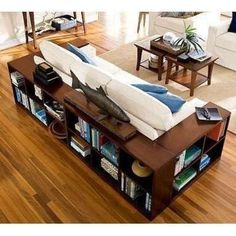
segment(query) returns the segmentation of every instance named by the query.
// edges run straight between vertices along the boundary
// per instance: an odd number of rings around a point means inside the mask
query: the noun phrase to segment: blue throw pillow
[[[89,64],[96,65],[94,61],[85,53],[82,50],[71,44],[68,44],[67,49],[71,52],[77,56],[84,62]]]
[[[161,94],[149,92],[147,93],[152,96],[167,106],[168,106],[172,113],[178,112],[179,110],[186,101],[180,97],[172,94]]]
[[[160,85],[152,84],[131,84],[135,87],[145,92],[149,92],[163,94],[168,92],[168,89],[165,87]]]
[[[236,33],[236,12],[232,12],[232,19],[229,27],[228,32],[231,32]]]

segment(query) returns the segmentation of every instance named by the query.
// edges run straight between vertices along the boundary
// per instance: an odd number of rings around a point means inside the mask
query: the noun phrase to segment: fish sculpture
[[[83,82],[82,84],[75,74],[71,71],[72,81],[72,88],[77,89],[81,89],[84,93],[86,97],[87,100],[92,102],[102,110],[99,112],[107,116],[109,115],[117,119],[117,120],[129,123],[130,119],[124,111],[115,103],[110,99],[107,96],[105,92],[101,86],[95,90],[90,87],[87,83],[84,86]]]

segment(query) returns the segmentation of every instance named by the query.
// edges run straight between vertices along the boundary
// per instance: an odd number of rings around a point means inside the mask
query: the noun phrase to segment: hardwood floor
[[[22,223],[27,222],[53,222],[58,223],[63,222],[70,223],[81,222],[150,222],[129,204],[111,188],[65,147],[51,136],[44,127],[37,122],[22,109],[15,106],[13,99],[6,67],[7,62],[32,52],[32,47],[21,45],[0,52],[0,71],[1,75],[0,82],[0,222]],[[217,163],[205,174],[158,216],[152,221],[156,223],[168,222],[172,223],[183,222],[236,222],[236,136],[228,132],[226,142],[221,161]],[[138,17],[138,13],[126,14],[107,14],[101,13],[98,21],[87,25],[87,35],[83,36],[81,31],[81,37],[88,39],[97,49],[99,54],[114,49],[120,45],[134,40],[145,35],[146,31],[141,28],[140,35],[136,35],[136,29]],[[71,40],[75,37],[68,33],[60,33],[51,38],[58,43]]]

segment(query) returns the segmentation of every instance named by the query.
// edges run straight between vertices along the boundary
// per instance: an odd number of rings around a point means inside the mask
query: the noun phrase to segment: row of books
[[[192,145],[191,147],[184,151],[177,157],[177,161],[175,167],[175,175],[176,175],[181,172],[182,169],[185,168],[201,154],[201,148],[200,148],[196,145]]]
[[[34,84],[35,96],[39,98],[41,100],[43,100],[43,94],[42,89],[38,87],[38,86]]]
[[[140,185],[135,182],[130,178],[122,172],[121,173],[121,191],[127,194],[132,200],[136,200],[139,198],[143,198],[145,199],[144,204],[144,209],[150,212],[151,210],[152,202],[152,198],[151,194],[145,191]]]
[[[96,129],[94,128],[92,128],[91,131],[92,143],[92,147],[96,148],[99,152],[101,150],[101,146],[107,142],[107,140],[105,136]]]
[[[118,181],[118,168],[110,162],[105,158],[102,158],[101,161],[101,168],[103,169],[116,180]]]
[[[197,175],[197,171],[192,167],[190,168],[189,168],[185,170],[175,178],[173,186],[175,190],[179,191],[190,181]]]
[[[12,82],[16,87],[22,87],[20,86],[24,85],[24,78],[22,74],[16,71],[14,73],[13,71],[10,75]]]
[[[82,119],[83,118],[78,117],[78,121],[75,125],[75,130],[76,130],[80,133],[81,137],[85,139],[88,143],[91,143],[91,128],[89,124],[90,123],[88,123]]]
[[[23,91],[18,88],[19,87],[14,86],[16,97],[17,102],[21,103],[26,109],[30,110],[30,107],[28,97]]]
[[[204,154],[201,159],[200,161],[199,170],[200,171],[204,169],[210,162],[211,158],[206,154]]]
[[[72,148],[84,157],[86,157],[90,155],[91,153],[91,149],[89,145],[83,140],[77,136],[71,136],[70,145]]]

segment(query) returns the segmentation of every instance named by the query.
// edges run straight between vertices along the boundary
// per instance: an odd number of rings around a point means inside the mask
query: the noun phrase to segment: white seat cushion
[[[106,89],[108,94],[120,107],[156,129],[164,130],[168,130],[169,128],[173,126],[173,119],[172,114],[170,110],[167,106],[160,102],[156,99],[142,91],[128,84],[119,81],[114,79],[107,84]]]
[[[46,61],[53,65],[65,73],[69,75],[70,75],[70,65],[77,61],[80,61],[81,63],[81,59],[77,56],[66,49],[63,48],[49,41],[45,40],[39,44],[39,45],[41,52]]]
[[[101,69],[96,66],[91,65],[87,63],[85,63],[81,61],[76,61],[70,66],[70,70],[73,71],[73,72],[82,83],[85,84],[87,83],[91,88],[95,89],[101,86],[102,86],[105,91],[105,86],[112,80],[111,75],[105,72]]]
[[[216,42],[216,46],[219,47],[235,52],[236,52],[236,33],[227,32],[227,33],[221,35],[217,37]]]

